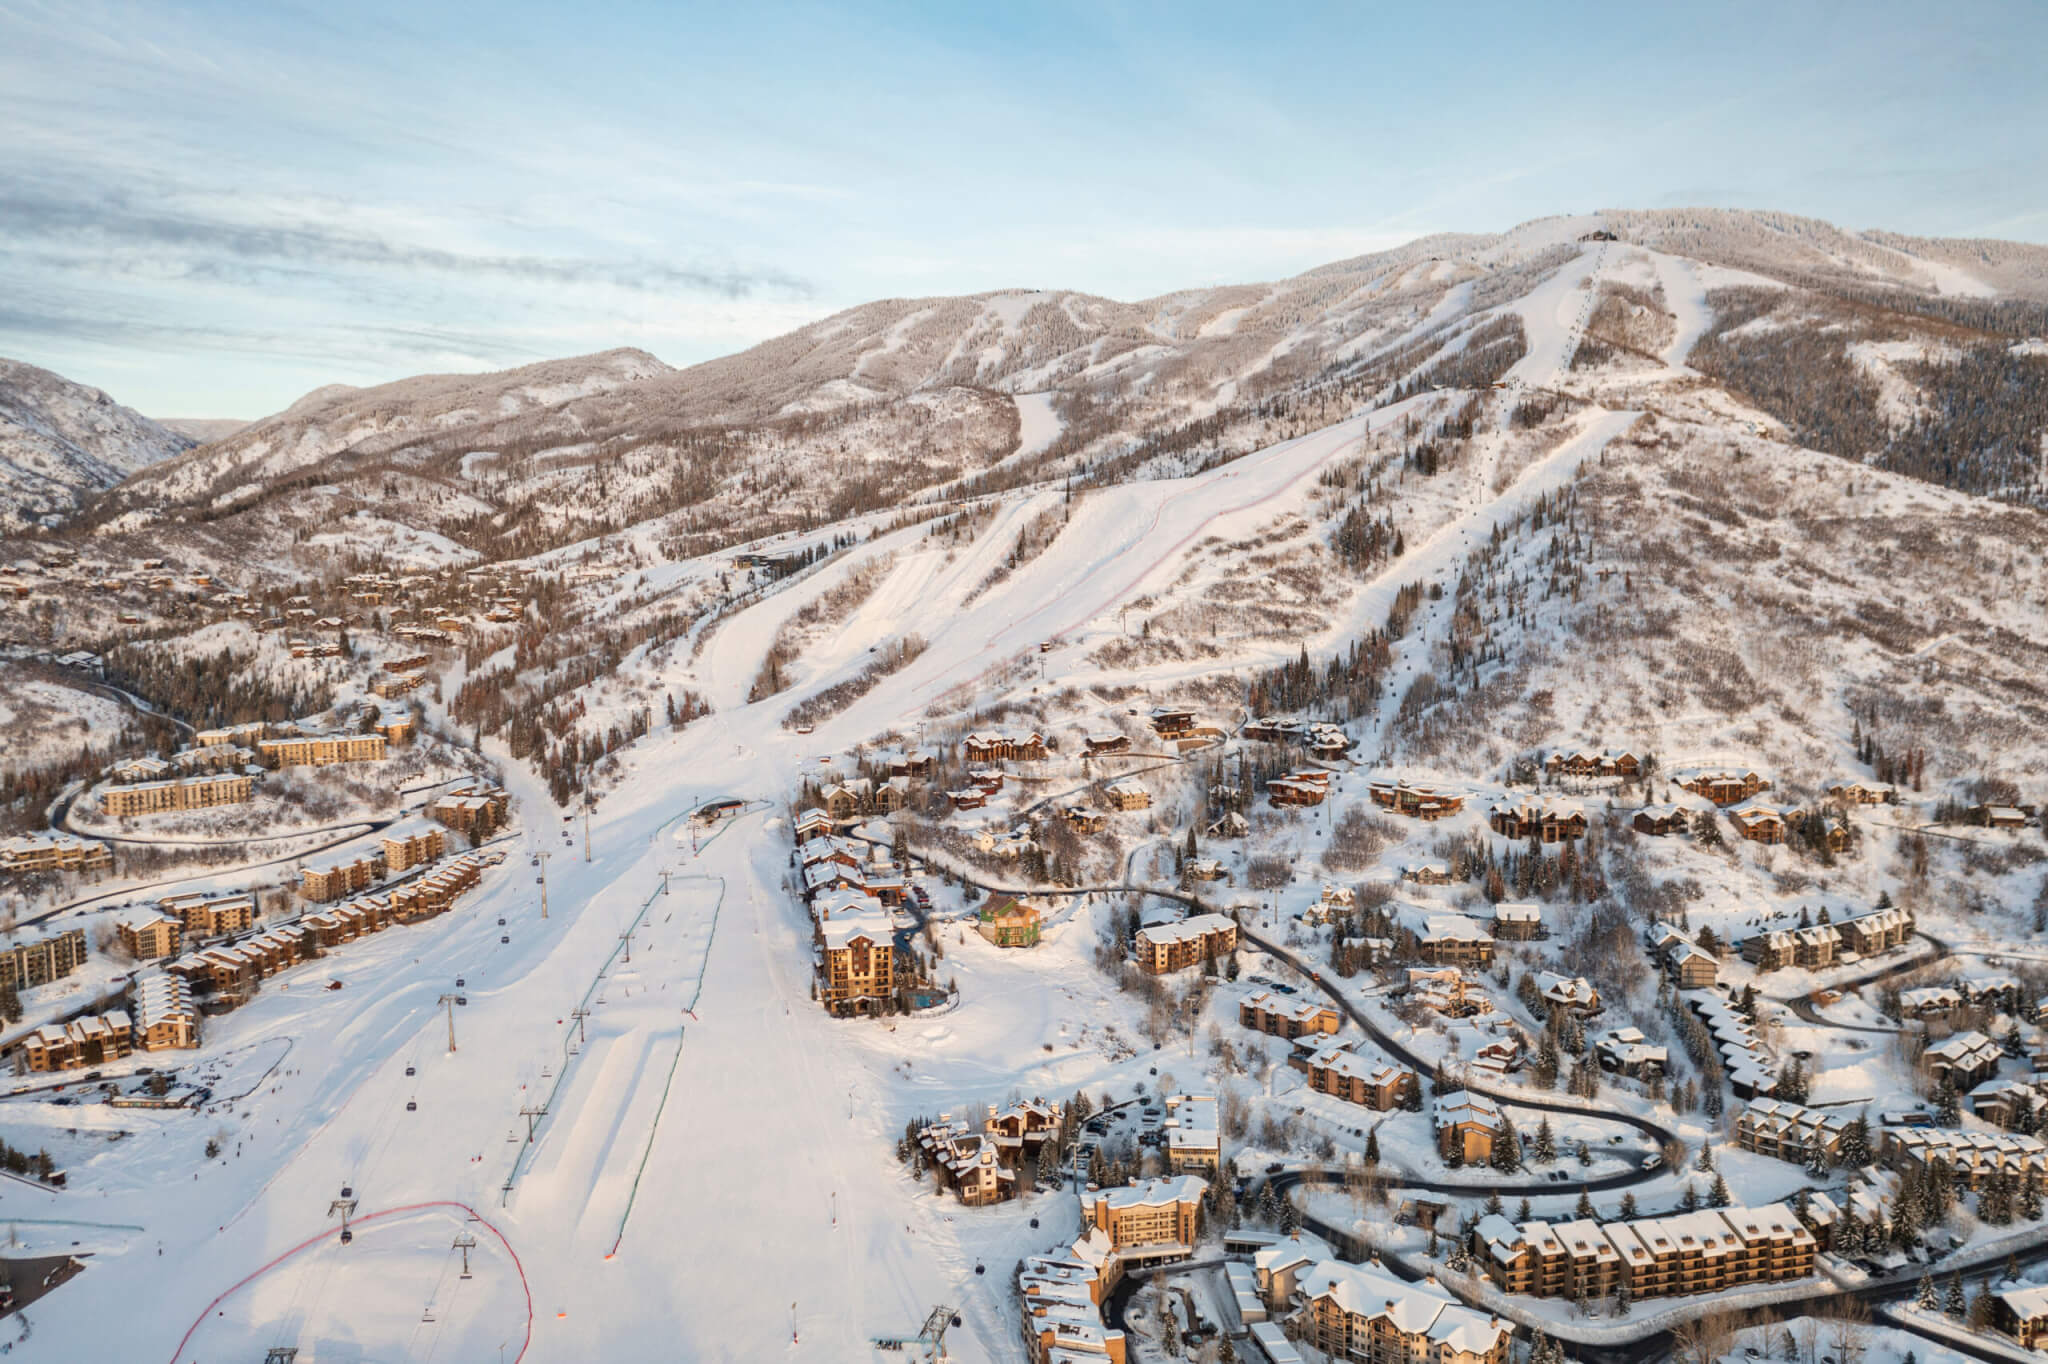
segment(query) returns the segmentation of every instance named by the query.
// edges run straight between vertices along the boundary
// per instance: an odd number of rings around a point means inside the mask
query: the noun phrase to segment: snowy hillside
[[[105,393],[19,361],[0,359],[0,528],[68,514],[85,497],[189,448],[193,440],[119,405]]]

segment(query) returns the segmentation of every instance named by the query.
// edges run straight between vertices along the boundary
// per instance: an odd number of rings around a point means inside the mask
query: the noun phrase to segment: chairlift
[[[413,1100],[408,1100],[405,1111],[412,1112],[417,1112],[417,1103]]]
[[[467,1002],[466,995],[456,995],[455,1002],[457,1006],[466,1006]]]
[[[455,982],[458,989],[465,987],[466,981],[464,977],[458,976]]]
[[[339,1239],[342,1245],[347,1245],[353,1240],[353,1231],[345,1226],[341,1231]]]
[[[422,1324],[433,1324],[435,1319],[432,1313],[431,1303],[423,1311]]]
[[[352,1188],[346,1184],[341,1187],[341,1197],[344,1199],[353,1198],[353,1193]]]
[[[501,934],[501,945],[505,944],[509,944],[509,934]]]
[[[405,1076],[412,1077],[416,1075],[416,1067],[412,1065],[408,1065],[405,1069]]]
[[[506,925],[506,919],[502,916],[497,919],[498,925],[502,927]]]

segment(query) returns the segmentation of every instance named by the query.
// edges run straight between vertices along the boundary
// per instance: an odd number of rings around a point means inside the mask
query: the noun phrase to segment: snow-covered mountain
[[[0,529],[66,515],[87,496],[191,447],[192,440],[119,404],[103,392],[22,362],[0,358]]]

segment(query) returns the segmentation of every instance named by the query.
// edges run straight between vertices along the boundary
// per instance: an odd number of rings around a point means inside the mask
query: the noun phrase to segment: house
[[[1720,806],[1726,806],[1752,799],[1761,792],[1771,788],[1771,782],[1752,770],[1703,769],[1679,774],[1676,783],[1680,788],[1701,796]]]
[[[1285,776],[1267,781],[1268,798],[1274,806],[1310,807],[1320,805],[1327,796],[1330,779],[1329,772],[1311,769],[1291,772]]]
[[[1358,1055],[1349,1043],[1329,1042],[1309,1053],[1305,1059],[1309,1089],[1382,1112],[1397,1109],[1419,1092],[1415,1072],[1397,1065]]]
[[[1036,732],[1020,735],[997,731],[987,731],[967,734],[963,742],[963,757],[968,764],[982,764],[1006,761],[1043,761],[1048,754],[1045,738]]]
[[[826,813],[834,822],[844,822],[854,819],[872,808],[874,789],[872,780],[864,777],[848,779],[825,788],[821,795]]]
[[[1951,987],[1920,987],[1899,992],[1899,1005],[1902,1016],[1923,1020],[1944,1017],[1965,1005],[1967,1001],[1961,990]]]
[[[1972,821],[1994,829],[2017,829],[2026,827],[2030,817],[2025,810],[2010,806],[1986,804],[1972,807],[1969,813]]]
[[[1644,1079],[1666,1073],[1669,1062],[1668,1050],[1665,1046],[1649,1044],[1640,1029],[1631,1026],[1612,1030],[1593,1040],[1596,1057],[1602,1068],[1614,1073]]]
[[[1547,844],[1584,838],[1589,823],[1582,807],[1574,803],[1524,802],[1519,804],[1498,803],[1489,808],[1489,825],[1497,834],[1516,840],[1537,839]]]
[[[889,776],[921,780],[931,778],[937,771],[937,755],[929,749],[920,749],[901,756],[893,757],[888,760]]]
[[[1683,806],[1672,805],[1645,806],[1635,814],[1631,822],[1631,828],[1638,834],[1657,836],[1686,835],[1690,830],[1690,816]]]
[[[181,950],[184,926],[180,919],[159,913],[139,919],[120,922],[116,926],[117,937],[122,947],[132,959],[139,961],[174,956]]]
[[[1496,940],[1523,941],[1535,939],[1542,934],[1542,918],[1540,906],[1532,903],[1513,903],[1501,902],[1494,906],[1492,934]]]
[[[1040,940],[1042,912],[1037,905],[1011,895],[993,894],[976,911],[976,930],[986,940],[999,947],[1034,947]]]
[[[1241,1026],[1290,1040],[1304,1036],[1336,1034],[1341,1026],[1341,1017],[1333,1006],[1314,1000],[1302,1000],[1261,990],[1240,1001],[1239,1017]]]
[[[1220,1133],[1217,1104],[1214,1096],[1180,1094],[1165,1097],[1165,1115],[1162,1124],[1169,1170],[1176,1174],[1191,1172],[1214,1174],[1220,1169]]]
[[[1898,803],[1899,795],[1896,785],[1849,780],[1829,786],[1826,794],[1851,804],[1866,805]]]
[[[1493,1005],[1486,990],[1466,976],[1461,968],[1453,966],[1438,967],[1408,967],[1406,994],[1409,999],[1448,1018],[1466,1018],[1489,1012]]]
[[[1682,990],[1711,989],[1717,980],[1718,960],[1714,955],[1683,937],[1677,937],[1665,947],[1664,957],[1666,964]]]
[[[1449,885],[1453,879],[1451,869],[1447,863],[1433,860],[1409,864],[1402,869],[1402,878],[1414,884],[1437,885]]]
[[[1186,874],[1190,880],[1209,882],[1225,879],[1228,874],[1222,862],[1216,858],[1202,857],[1190,860],[1186,865]]]
[[[1464,796],[1427,787],[1412,786],[1402,781],[1376,780],[1369,784],[1368,795],[1376,805],[1402,815],[1426,821],[1434,821],[1459,812],[1463,809]]]
[[[2038,1131],[2044,1111],[2048,1109],[2048,1096],[2032,1083],[2037,1077],[2030,1075],[2024,1079],[2006,1080],[1992,1079],[1984,1081],[1968,1093],[1970,1111],[1987,1122],[2009,1131]]]
[[[1582,751],[1555,752],[1546,760],[1545,769],[1552,777],[1567,776],[1582,778],[1599,777],[1614,777],[1631,778],[1640,774],[1642,760],[1627,751],[1615,753],[1604,750],[1594,753]]]
[[[1742,838],[1749,841],[1773,845],[1785,843],[1791,817],[1798,811],[1759,804],[1752,804],[1728,810],[1729,817]]]
[[[1457,1090],[1438,1096],[1432,1107],[1432,1122],[1440,1149],[1448,1160],[1457,1154],[1465,1164],[1483,1163],[1491,1159],[1494,1143],[1504,1130],[1505,1120],[1499,1105],[1489,1097],[1465,1090]]]
[[[939,1185],[951,1188],[965,1207],[989,1206],[1015,1197],[1017,1190],[1017,1175],[1012,1165],[1003,1161],[997,1143],[984,1133],[973,1131],[965,1120],[942,1121],[920,1130],[916,1139]]]
[[[946,792],[947,796],[956,811],[985,808],[988,802],[988,792],[981,787],[970,786],[965,788]]]
[[[1129,737],[1117,731],[1091,732],[1084,736],[1085,752],[1094,755],[1114,754],[1129,752],[1131,747]]]
[[[1327,1259],[1299,1273],[1297,1293],[1306,1302],[1302,1338],[1331,1359],[1376,1364],[1508,1364],[1514,1329],[1511,1323],[1458,1303],[1429,1277],[1415,1284],[1394,1277],[1374,1262],[1362,1265]]]
[[[1064,805],[1060,814],[1079,832],[1086,834],[1101,833],[1107,826],[1107,815],[1086,805]]]
[[[1418,937],[1418,949],[1423,960],[1430,963],[1467,966],[1492,964],[1495,942],[1474,920],[1459,914],[1428,915]]]
[[[1192,735],[1195,728],[1195,718],[1192,710],[1169,707],[1157,707],[1151,713],[1149,719],[1156,734],[1163,739],[1178,740]]]
[[[1237,925],[1231,918],[1215,913],[1202,913],[1176,922],[1142,928],[1136,934],[1134,948],[1139,967],[1149,974],[1164,974],[1230,955],[1237,945]]]
[[[1248,822],[1243,815],[1235,811],[1229,811],[1210,823],[1204,831],[1205,837],[1212,839],[1230,840],[1243,838],[1248,832]]]
[[[968,785],[992,795],[998,794],[1004,789],[1005,775],[999,768],[981,766],[968,769],[966,776]]]
[[[1552,1009],[1563,1008],[1584,1016],[1598,1013],[1601,1007],[1598,992],[1591,982],[1581,977],[1567,978],[1553,972],[1538,972],[1535,976],[1536,986],[1541,996]]]
[[[1925,1049],[1923,1059],[1937,1079],[1949,1078],[1958,1092],[1969,1091],[1995,1074],[2003,1054],[1999,1045],[1979,1032],[1971,1030],[1950,1037]]]
[[[1135,779],[1125,778],[1105,785],[1102,789],[1105,800],[1114,809],[1120,811],[1141,810],[1150,807],[1152,800],[1149,791]]]

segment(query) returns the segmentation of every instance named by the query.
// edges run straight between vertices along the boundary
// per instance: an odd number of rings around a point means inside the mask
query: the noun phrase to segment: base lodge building
[[[1221,959],[1231,954],[1237,945],[1237,924],[1227,916],[1206,912],[1172,923],[1142,928],[1136,935],[1134,950],[1139,967],[1149,974],[1165,974],[1197,965],[1208,959]]]

